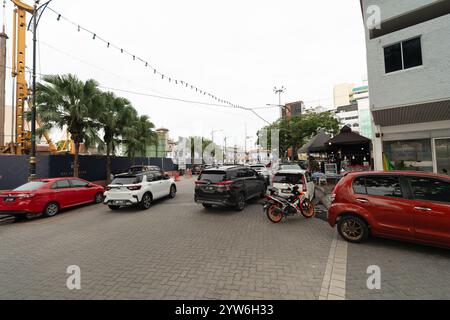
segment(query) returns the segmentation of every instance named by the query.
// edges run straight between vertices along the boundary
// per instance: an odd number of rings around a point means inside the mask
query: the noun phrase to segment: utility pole
[[[8,37],[5,31],[5,25],[3,24],[2,34],[0,32],[0,147],[5,146],[5,101],[6,103],[5,96],[5,92],[6,70],[6,44]]]
[[[281,100],[281,96],[286,90],[287,89],[283,86],[280,88],[274,87],[274,93],[277,94],[278,94],[279,100],[280,112],[280,118],[284,117],[283,116],[283,110]]]
[[[37,14],[39,1],[36,0],[34,4],[33,17],[33,72],[32,76],[33,80],[32,89],[32,96],[31,119],[31,150],[29,164],[30,173],[29,177],[29,181],[32,181],[36,179],[36,80],[37,44],[37,25],[38,27]]]

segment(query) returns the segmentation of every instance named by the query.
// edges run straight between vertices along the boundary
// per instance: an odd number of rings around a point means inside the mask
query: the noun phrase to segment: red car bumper
[[[328,223],[329,223],[331,227],[334,227],[336,225],[337,221],[337,219],[339,212],[337,205],[333,205],[329,208],[328,213]]]
[[[31,214],[39,214],[41,213],[43,209],[33,204],[33,202],[29,200],[17,200],[14,202],[10,203],[0,202],[0,215],[10,215]],[[0,201],[4,201],[1,198]]]

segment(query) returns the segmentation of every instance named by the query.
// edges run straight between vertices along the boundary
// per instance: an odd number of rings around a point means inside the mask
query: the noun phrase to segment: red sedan
[[[336,225],[341,237],[350,242],[363,242],[371,235],[446,247],[450,247],[450,176],[416,172],[362,172],[348,174],[341,180],[335,188],[332,195],[332,205],[329,210],[329,222],[332,227]]]
[[[12,215],[19,219],[31,218],[42,214],[47,217],[55,216],[61,210],[67,208],[90,203],[102,203],[103,199],[104,188],[100,186],[78,178],[56,178],[52,179],[43,179],[30,182],[12,191],[0,192],[0,215]]]

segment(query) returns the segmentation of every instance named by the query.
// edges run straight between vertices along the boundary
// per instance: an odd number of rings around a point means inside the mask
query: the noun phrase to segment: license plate
[[[5,202],[14,202],[15,200],[15,198],[5,198]]]
[[[292,191],[288,189],[284,189],[283,191],[282,189],[282,193],[288,194],[292,193]]]
[[[125,201],[114,201],[114,203],[113,201],[114,205],[125,205]]]
[[[215,188],[213,187],[207,187],[203,190],[206,192],[214,192],[215,190]]]

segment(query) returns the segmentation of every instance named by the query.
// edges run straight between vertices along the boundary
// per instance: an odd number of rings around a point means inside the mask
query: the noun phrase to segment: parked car
[[[378,172],[362,173],[348,173],[338,184],[335,188],[332,195],[332,205],[329,211],[329,223],[332,227],[337,226],[340,235],[347,241],[357,243],[364,242],[370,235],[433,245],[450,247],[450,177],[441,175],[417,172]]]
[[[60,210],[88,203],[102,203],[103,199],[104,188],[100,186],[78,178],[54,178],[52,179],[42,179],[27,183],[13,190],[0,193],[0,215],[10,215],[15,216],[17,220],[29,219],[38,216],[43,215],[47,217],[55,216]]]
[[[241,166],[226,166],[215,169],[208,169],[203,171],[196,182],[195,193],[195,202],[201,204],[206,208],[210,208],[215,205],[220,206],[226,206],[233,207],[238,211],[242,211],[245,207],[246,201],[259,197],[265,197],[267,186],[264,176],[249,168]]]
[[[287,197],[292,196],[292,190],[295,186],[299,187],[301,191],[305,193],[308,199],[313,200],[315,196],[315,185],[310,175],[307,171],[299,169],[285,169],[277,171],[274,175],[272,183],[273,187],[279,190],[280,195]]]
[[[265,177],[267,186],[270,185],[270,180],[271,174],[269,170],[267,169],[265,165],[261,164],[257,164],[255,165],[251,165],[250,168],[254,170],[260,174],[261,174]]]
[[[146,171],[148,172],[129,173],[117,175],[110,185],[106,188],[104,204],[108,205],[111,210],[118,210],[122,207],[127,207],[136,205],[143,210],[149,209],[153,201],[164,197],[175,198],[177,192],[177,188],[174,179],[173,179],[167,175],[163,175],[160,171]]]

